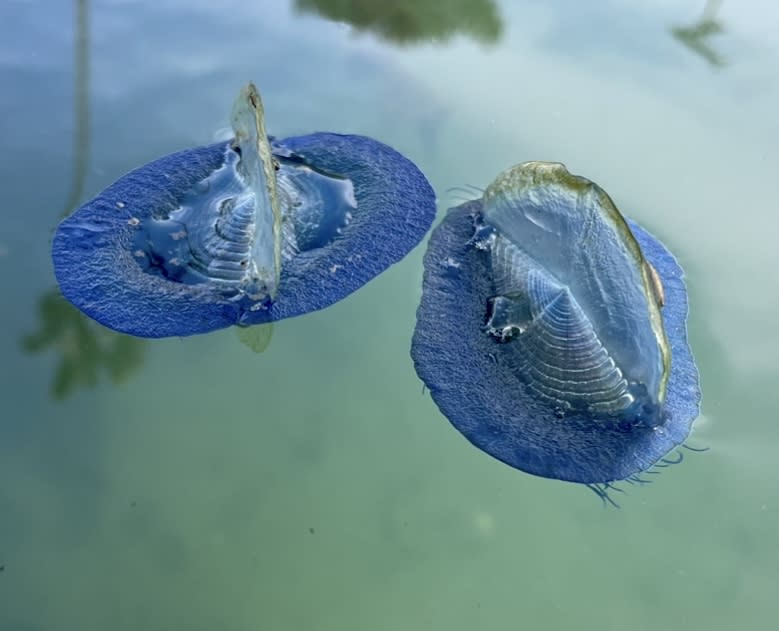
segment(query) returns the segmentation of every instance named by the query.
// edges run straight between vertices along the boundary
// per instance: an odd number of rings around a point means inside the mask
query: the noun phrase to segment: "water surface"
[[[779,579],[776,393],[779,301],[775,175],[779,166],[779,9],[765,0],[702,2],[687,0],[616,2],[440,2],[363,2],[353,15],[340,2],[84,0],[74,3],[8,0],[0,8],[0,181],[4,197],[0,241],[0,357],[0,630],[19,631],[314,629],[318,630],[477,629],[765,629],[776,622]],[[467,444],[422,392],[408,353],[420,291],[422,247],[348,299],[324,311],[276,324],[268,350],[252,354],[231,330],[192,338],[147,342],[115,335],[78,315],[57,294],[49,256],[51,234],[61,216],[127,171],[163,154],[223,137],[233,95],[250,78],[262,89],[269,131],[280,136],[323,130],[367,134],[392,145],[419,164],[439,193],[440,210],[459,202],[450,186],[485,186],[511,163],[555,159],[604,186],[621,209],[662,238],[687,271],[692,307],[689,335],[701,369],[704,405],[690,445],[712,447],[618,498],[621,510],[605,510],[585,488],[515,472]]]

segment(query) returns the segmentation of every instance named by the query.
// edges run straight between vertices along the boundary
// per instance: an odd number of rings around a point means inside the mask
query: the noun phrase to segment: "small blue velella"
[[[623,218],[605,191],[587,179],[572,175],[559,163],[527,162],[502,173],[480,198],[452,209],[432,234],[424,260],[423,290],[411,352],[417,372],[442,412],[474,445],[515,468],[540,476],[589,484],[606,483],[627,478],[646,470],[686,439],[699,412],[698,372],[686,338],[687,296],[682,271],[673,256],[660,242],[636,224]]]
[[[159,159],[128,173],[60,223],[51,246],[55,272],[63,295],[85,313],[111,329],[142,337],[186,336],[234,325],[254,325],[291,317],[327,307],[350,294],[404,256],[423,238],[434,218],[436,196],[417,166],[389,147],[368,137],[320,133],[278,140],[266,136],[261,98],[252,83],[242,90],[232,110],[233,141],[186,150]]]

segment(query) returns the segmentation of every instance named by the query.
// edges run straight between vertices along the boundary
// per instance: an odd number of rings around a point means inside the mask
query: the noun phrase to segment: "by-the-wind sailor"
[[[233,141],[186,150],[158,159],[124,176],[59,224],[52,246],[55,273],[64,296],[90,317],[113,329],[142,337],[181,336],[202,333],[229,326],[265,323],[321,309],[339,301],[406,255],[428,231],[435,213],[435,196],[428,182],[414,164],[389,147],[368,137],[321,133],[275,140],[266,136],[261,99],[251,83],[242,90],[232,110]]]
[[[626,479],[647,469],[686,439],[699,412],[698,372],[686,338],[687,297],[682,271],[673,256],[656,238],[622,216],[606,193],[587,179],[572,175],[558,163],[528,162],[505,171],[485,191],[483,197],[452,209],[432,234],[424,260],[423,292],[411,351],[417,371],[444,415],[476,446],[509,465],[540,476],[590,484]]]

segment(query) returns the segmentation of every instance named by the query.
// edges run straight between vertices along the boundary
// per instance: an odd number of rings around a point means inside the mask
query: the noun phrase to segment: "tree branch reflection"
[[[105,371],[114,383],[121,383],[134,374],[141,366],[144,360],[145,344],[144,340],[114,332],[89,319],[64,299],[57,288],[52,288],[41,297],[38,304],[38,312],[40,324],[38,331],[23,338],[22,345],[28,353],[36,353],[54,348],[61,356],[51,387],[52,396],[57,399],[64,399],[80,386],[94,387],[101,372]]]
[[[295,10],[304,13],[314,13],[326,19],[349,24],[359,31],[369,31],[388,41],[399,44],[409,44],[428,41],[444,43],[456,34],[463,33],[482,43],[495,43],[501,35],[503,28],[501,18],[493,0],[295,0]]]
[[[713,36],[725,32],[721,22],[716,19],[716,15],[722,5],[722,0],[707,0],[701,16],[697,22],[688,27],[672,27],[671,34],[686,47],[702,57],[711,65],[717,67],[722,67],[726,64],[724,58],[715,51],[706,40]]]
[[[114,332],[89,319],[62,297],[58,288],[54,287],[45,293],[38,301],[39,329],[22,339],[22,348],[30,354],[54,349],[59,353],[60,359],[51,388],[52,396],[62,400],[79,387],[95,385],[101,372],[106,372],[114,383],[120,383],[135,373],[143,363],[145,348],[144,340]],[[75,43],[73,169],[70,192],[61,216],[67,215],[82,200],[89,158],[89,135],[90,119],[89,96],[89,0],[75,0],[74,43]]]

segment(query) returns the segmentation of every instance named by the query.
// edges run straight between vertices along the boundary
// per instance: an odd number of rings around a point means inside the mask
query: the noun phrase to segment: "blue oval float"
[[[591,181],[569,174],[561,164],[532,162],[507,170],[486,190],[483,197],[451,209],[432,235],[424,259],[423,291],[411,351],[417,372],[441,411],[471,443],[512,467],[540,476],[594,485],[629,478],[647,469],[686,439],[699,412],[698,372],[686,338],[687,296],[682,270],[665,246],[635,223],[624,219],[606,193]]]
[[[403,257],[424,237],[435,215],[435,197],[431,186],[414,164],[389,147],[368,137],[320,133],[274,141],[266,135],[260,96],[251,83],[238,96],[232,115],[234,140],[183,151],[159,159],[130,172],[60,223],[51,246],[55,272],[63,295],[85,313],[111,329],[149,338],[200,334],[232,325],[252,325],[288,318],[327,307],[347,296]]]

